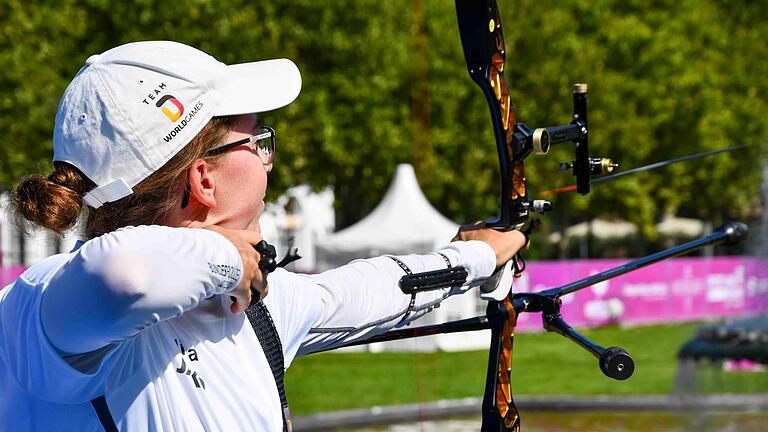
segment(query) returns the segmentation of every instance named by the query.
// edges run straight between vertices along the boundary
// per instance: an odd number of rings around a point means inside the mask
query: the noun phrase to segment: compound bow
[[[544,213],[553,208],[549,201],[529,199],[524,168],[524,159],[533,152],[543,154],[548,152],[550,145],[571,140],[575,151],[574,161],[560,165],[572,171],[576,179],[578,193],[585,194],[589,192],[591,175],[612,171],[615,165],[610,159],[591,158],[588,145],[587,84],[576,84],[573,91],[574,113],[570,124],[533,130],[524,123],[518,123],[504,76],[506,49],[498,6],[494,0],[456,0],[458,24],[469,76],[482,88],[490,109],[499,161],[501,188],[498,218],[484,225],[503,230],[518,229],[529,219],[531,212]],[[511,264],[517,274],[525,268],[522,259],[519,255],[489,283],[481,287],[481,297],[490,300],[486,313],[492,332],[488,369],[482,409],[484,431],[520,430],[519,416],[512,397],[511,378],[512,352],[517,314],[521,311],[513,305],[514,297],[509,291]],[[557,313],[559,308],[552,303],[551,312]]]
[[[535,129],[516,121],[514,110],[504,76],[506,53],[499,11],[495,0],[456,0],[458,24],[469,75],[481,88],[489,105],[499,160],[501,187],[498,218],[485,222],[484,226],[501,230],[522,229],[532,213],[545,213],[553,208],[549,201],[529,199],[524,168],[524,159],[532,153],[545,154],[554,143],[572,142],[575,153],[574,160],[560,164],[562,170],[571,170],[576,179],[576,190],[583,195],[589,193],[593,175],[609,174],[617,165],[611,159],[591,157],[589,153],[587,111],[587,84],[575,84],[573,90],[574,114],[569,124]],[[748,229],[743,223],[734,222],[725,224],[708,236],[653,254],[560,287],[534,293],[511,293],[512,275],[524,271],[524,262],[519,255],[496,272],[480,289],[482,298],[489,301],[485,316],[427,326],[397,330],[346,346],[438,334],[491,329],[491,340],[482,409],[482,431],[507,432],[520,430],[520,418],[513,399],[511,380],[513,342],[517,316],[524,312],[541,312],[544,328],[569,338],[598,358],[601,371],[609,377],[619,380],[629,379],[634,370],[634,362],[625,350],[619,347],[604,348],[578,333],[564,321],[560,313],[561,297],[597,283],[672,257],[684,254],[708,245],[737,243],[746,237]],[[447,281],[454,282],[463,275],[461,267],[448,272],[440,271],[411,275],[403,278],[399,284],[405,293],[444,287]],[[533,219],[526,230],[530,233],[538,221]]]

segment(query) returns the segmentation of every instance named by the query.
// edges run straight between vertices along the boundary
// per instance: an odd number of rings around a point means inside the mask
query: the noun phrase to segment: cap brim
[[[224,116],[264,112],[273,110],[289,104],[298,96],[301,88],[301,78],[298,68],[290,59],[275,59],[256,62],[229,65],[228,69],[231,76],[231,82],[223,101],[215,111],[215,116]]]

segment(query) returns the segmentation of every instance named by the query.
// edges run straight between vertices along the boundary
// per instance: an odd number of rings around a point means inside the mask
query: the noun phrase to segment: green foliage
[[[193,1],[170,6],[158,1],[113,2],[97,0],[59,2],[3,0],[0,9],[0,140],[6,150],[0,154],[0,188],[7,188],[24,172],[49,169],[53,120],[58,100],[69,81],[89,55],[132,40],[171,39],[194,45],[229,63],[276,57],[291,57],[303,72],[303,94],[289,107],[262,116],[278,130],[280,150],[271,185],[271,198],[299,181],[335,187],[340,227],[352,223],[370,211],[383,194],[397,162],[413,162],[428,198],[445,214],[457,221],[479,220],[495,213],[498,189],[497,159],[485,101],[467,73],[460,45],[453,2],[431,0],[386,2],[368,0],[323,2],[299,0],[289,2]],[[766,131],[768,72],[768,8],[761,2],[713,0],[642,1],[515,1],[500,1],[507,47],[507,77],[518,119],[534,127],[568,123],[571,112],[570,84],[583,81],[590,84],[590,143],[594,154],[613,157],[625,168],[737,144],[751,144],[748,150],[675,166],[597,186],[589,197],[558,196],[551,225],[556,228],[599,215],[620,217],[638,223],[647,237],[654,237],[652,225],[661,214],[671,212],[713,220],[746,216],[756,205]],[[570,183],[571,177],[557,171],[558,161],[571,159],[565,144],[546,157],[529,157],[527,167],[531,193]]]

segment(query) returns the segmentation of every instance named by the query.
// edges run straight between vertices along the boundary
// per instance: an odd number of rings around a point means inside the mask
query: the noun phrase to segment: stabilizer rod
[[[599,361],[599,365],[602,372],[609,377],[618,380],[626,380],[634,373],[634,363],[627,351],[620,347],[615,347],[605,348],[587,338],[579,333],[564,321],[559,313],[542,315],[544,328],[548,331],[555,332],[569,339],[594,355]]]
[[[716,231],[709,235],[629,262],[625,264],[563,286],[535,293],[523,293],[513,294],[512,303],[516,313],[529,312],[543,312],[544,326],[546,330],[556,332],[574,341],[600,359],[600,367],[607,376],[617,379],[625,379],[631,375],[634,365],[631,359],[623,349],[617,347],[605,348],[590,341],[565,323],[559,313],[560,297],[611,278],[636,270],[668,258],[684,254],[708,245],[719,244],[733,245],[745,239],[748,234],[748,228],[746,224],[738,222],[728,222],[719,227]],[[320,351],[326,351],[342,347],[431,335],[489,329],[491,326],[486,315],[440,324],[395,330],[363,340],[353,342]],[[620,377],[628,373],[626,378]]]
[[[721,226],[710,235],[640,258],[631,261],[625,264],[596,274],[560,287],[539,292],[538,294],[548,297],[561,297],[598,283],[624,274],[669,258],[685,254],[709,245],[721,244],[733,245],[745,239],[748,234],[748,228],[746,224],[739,222],[727,222]]]

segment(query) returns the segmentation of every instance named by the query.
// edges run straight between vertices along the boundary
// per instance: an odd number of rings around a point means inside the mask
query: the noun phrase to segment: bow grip
[[[515,272],[513,260],[510,260],[503,266],[495,270],[492,274],[480,287],[480,296],[483,300],[492,301],[501,301],[508,296],[511,290]]]
[[[502,267],[498,268],[492,273],[491,277],[480,286],[480,295],[481,299],[489,301],[502,301],[511,291],[514,278],[525,270],[525,262],[519,252]],[[532,233],[536,231],[541,224],[541,220],[537,218],[532,220],[528,226],[523,230],[521,225],[515,228],[521,231],[525,237],[526,243],[524,247],[528,245],[529,239]]]

